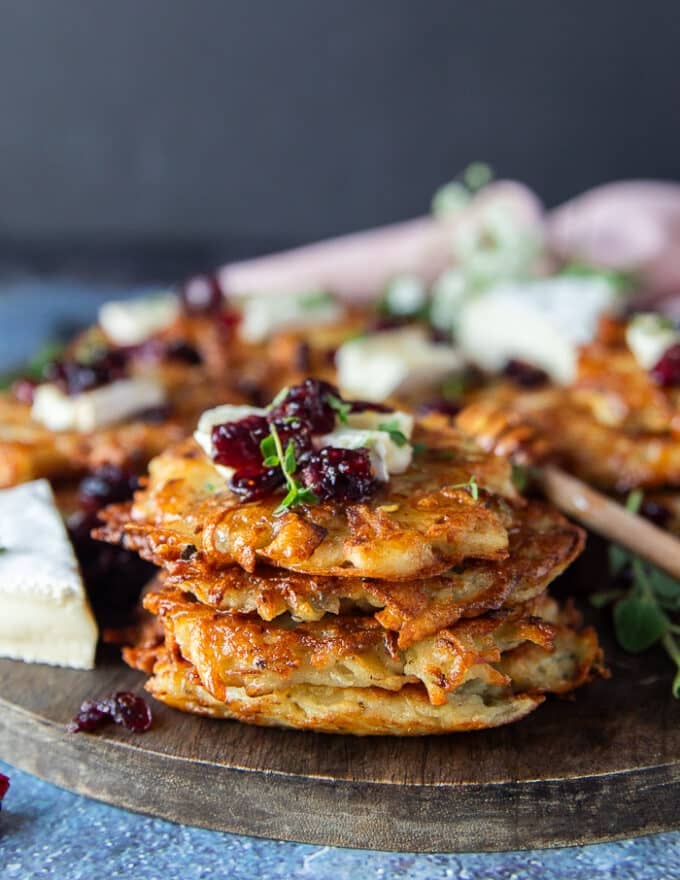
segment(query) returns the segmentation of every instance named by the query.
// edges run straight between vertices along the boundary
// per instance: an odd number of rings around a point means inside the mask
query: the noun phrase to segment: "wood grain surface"
[[[126,808],[194,825],[251,835],[322,844],[406,851],[475,851],[580,844],[672,829],[680,826],[680,703],[670,695],[670,665],[661,651],[633,658],[606,646],[613,678],[588,685],[571,700],[552,699],[519,724],[488,731],[417,739],[357,738],[258,728],[189,716],[154,703],[155,723],[150,732],[139,736],[111,726],[94,735],[65,733],[65,725],[83,699],[122,689],[142,690],[143,676],[124,667],[114,655],[103,652],[95,672],[80,672],[0,660],[0,758],[73,791]]]

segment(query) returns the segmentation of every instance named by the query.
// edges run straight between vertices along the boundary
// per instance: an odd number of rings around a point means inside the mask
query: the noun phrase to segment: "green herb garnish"
[[[4,390],[8,388],[17,380],[21,378],[26,378],[34,380],[40,380],[44,378],[44,369],[64,351],[64,344],[57,342],[48,342],[22,367],[11,371],[0,376],[0,389]]]
[[[397,419],[395,419],[388,422],[378,424],[378,430],[387,433],[390,437],[393,443],[398,447],[402,447],[408,444],[408,439],[400,429],[399,423]]]
[[[311,310],[319,308],[333,303],[333,296],[327,291],[318,290],[320,291],[313,291],[303,294],[298,298],[298,302],[301,308]]]
[[[280,467],[289,491],[273,513],[274,516],[280,516],[290,508],[299,504],[318,502],[318,498],[313,491],[305,487],[294,478],[294,474],[297,469],[294,444],[290,440],[284,452],[279,434],[273,423],[270,427],[270,435],[261,441],[260,447],[263,457],[263,466],[268,467]]]
[[[660,642],[677,667],[672,687],[673,696],[680,699],[680,645],[676,637],[680,635],[680,626],[674,622],[668,614],[680,611],[680,582],[662,570],[619,546],[612,544],[609,549],[609,564],[612,577],[617,578],[629,570],[633,584],[591,594],[590,601],[594,607],[603,607],[611,602],[615,602],[613,613],[614,628],[617,641],[624,650],[630,653],[640,653]],[[627,497],[626,508],[632,512],[637,512],[644,496],[640,490],[636,490]]]
[[[0,555],[4,554],[8,552],[6,547],[2,546],[0,546]]]
[[[615,290],[620,293],[626,293],[636,286],[636,278],[632,274],[576,262],[572,262],[563,266],[558,275],[564,276],[588,278],[600,278],[612,285]]]
[[[479,488],[475,476],[471,475],[468,481],[464,483],[454,484],[449,488],[456,489],[463,489],[467,490],[475,502],[479,499]]]
[[[341,400],[333,394],[327,394],[326,399],[331,408],[338,414],[338,418],[341,423],[346,424],[348,423],[348,415],[352,409],[352,405]]]

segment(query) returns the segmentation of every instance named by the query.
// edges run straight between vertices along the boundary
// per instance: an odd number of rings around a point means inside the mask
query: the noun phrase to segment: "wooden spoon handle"
[[[624,507],[553,465],[548,465],[536,471],[536,479],[548,500],[566,514],[572,517],[591,530],[624,547],[669,573],[680,580],[680,541],[643,518],[628,511]]]

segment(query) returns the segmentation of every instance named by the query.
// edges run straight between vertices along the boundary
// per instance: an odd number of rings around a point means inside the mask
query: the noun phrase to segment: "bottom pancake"
[[[378,688],[339,688],[324,686],[301,685],[260,696],[248,696],[243,688],[226,688],[225,700],[217,700],[203,685],[196,671],[187,661],[162,651],[158,656],[152,677],[146,686],[148,691],[167,705],[187,712],[263,726],[274,726],[341,734],[409,736],[452,733],[496,727],[522,719],[543,702],[545,693],[566,693],[581,684],[591,676],[599,657],[596,641],[568,630],[557,635],[554,652],[548,654],[535,646],[518,648],[503,658],[503,672],[513,678],[513,685],[495,686],[478,680],[470,682],[449,695],[445,704],[436,706],[431,703],[424,687],[409,684],[396,693]]]
[[[384,631],[372,617],[342,617],[302,624],[280,619],[274,622],[214,611],[173,591],[161,591],[147,597],[147,606],[157,613],[163,630],[156,642],[124,651],[128,663],[153,674],[146,688],[160,700],[179,709],[252,723],[364,735],[371,734],[416,735],[492,727],[518,719],[539,705],[545,693],[567,693],[601,672],[601,651],[593,629],[577,630],[578,617],[570,606],[560,609],[556,602],[544,596],[525,607],[465,621],[425,639],[403,652],[397,649],[394,634]]]

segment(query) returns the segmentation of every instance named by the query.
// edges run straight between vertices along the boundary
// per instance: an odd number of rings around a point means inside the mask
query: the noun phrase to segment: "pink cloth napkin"
[[[544,234],[551,249],[562,258],[633,273],[640,282],[638,305],[660,307],[680,319],[680,184],[654,181],[626,181],[607,184],[589,191],[546,213],[536,195],[524,185],[513,181],[499,181],[488,186],[459,216],[446,223],[425,217],[305,246],[297,249],[223,267],[219,273],[224,289],[245,293],[273,293],[325,286],[354,301],[373,297],[393,275],[410,271],[431,282],[451,261],[451,232],[456,223],[467,222],[495,202],[503,205],[520,225],[535,226]]]

